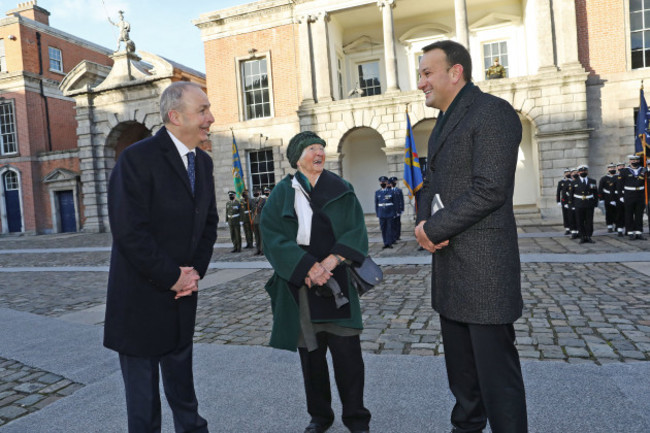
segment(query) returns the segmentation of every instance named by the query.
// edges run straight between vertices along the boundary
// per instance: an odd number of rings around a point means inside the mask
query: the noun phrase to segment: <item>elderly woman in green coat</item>
[[[359,337],[362,330],[359,296],[352,284],[347,263],[362,263],[367,253],[368,241],[363,212],[350,184],[335,174],[324,169],[326,156],[324,151],[325,141],[311,131],[304,131],[292,138],[287,149],[287,158],[297,173],[285,177],[275,186],[262,212],[261,228],[265,254],[275,271],[265,287],[271,298],[273,314],[273,326],[270,345],[276,348],[299,351],[307,400],[307,410],[312,418],[304,433],[323,433],[330,427],[334,419],[326,354],[329,348],[333,360],[335,377],[343,408],[342,421],[352,433],[368,432],[371,415],[363,404],[364,368]]]

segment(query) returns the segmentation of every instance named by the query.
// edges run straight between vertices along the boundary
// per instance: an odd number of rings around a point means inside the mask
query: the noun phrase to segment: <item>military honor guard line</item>
[[[629,166],[622,162],[616,164],[612,162],[607,165],[607,172],[597,183],[595,179],[589,177],[589,166],[581,165],[575,168],[568,168],[564,170],[564,176],[557,184],[556,201],[561,208],[565,234],[574,239],[579,239],[579,243],[595,243],[592,238],[594,210],[602,203],[608,233],[616,232],[619,237],[628,236],[630,240],[647,240],[643,233],[643,215],[647,208],[647,168],[642,163],[640,155],[628,155]]]

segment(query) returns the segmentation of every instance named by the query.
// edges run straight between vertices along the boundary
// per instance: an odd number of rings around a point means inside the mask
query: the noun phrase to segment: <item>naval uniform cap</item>
[[[577,167],[578,171],[584,170],[588,170],[588,166],[584,164]]]
[[[607,168],[616,167],[616,165],[612,162],[608,164],[607,167]]]
[[[631,160],[639,160],[641,159],[640,156],[636,155],[628,155],[628,159]]]
[[[390,177],[389,180],[391,182],[397,182],[398,178],[396,177]]]
[[[228,195],[235,195],[237,194],[233,191],[228,191]]]
[[[619,162],[615,165],[620,166],[625,166],[625,163],[623,162]]]
[[[265,192],[269,192],[271,191],[269,187],[264,187],[263,191]]]
[[[380,176],[378,180],[380,181],[378,182],[387,182],[388,180],[387,176]]]
[[[570,168],[566,168],[564,171],[564,173],[570,172],[573,170]]]

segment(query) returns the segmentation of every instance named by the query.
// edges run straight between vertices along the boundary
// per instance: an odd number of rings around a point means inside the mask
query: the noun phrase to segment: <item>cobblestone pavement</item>
[[[63,397],[70,395],[84,385],[75,383],[60,376],[27,366],[15,361],[0,358],[0,426],[9,421],[36,411],[54,402]]]
[[[616,362],[650,361],[650,288],[647,282],[649,277],[627,265],[619,263],[567,263],[522,263],[522,286],[525,305],[523,316],[515,325],[519,350],[523,359],[602,364]],[[443,352],[438,315],[431,309],[429,287],[431,270],[429,265],[384,266],[385,282],[365,296],[362,301],[365,329],[362,338],[363,349],[370,353],[437,356]],[[242,277],[201,290],[195,337],[196,342],[214,344],[267,345],[271,327],[271,311],[264,284],[271,274],[271,270],[258,270]],[[53,272],[0,272],[0,307],[52,317],[78,312],[102,305],[105,300],[106,272]],[[72,234],[0,238],[0,268],[16,267],[23,268],[80,266],[84,267],[109,266],[110,234]],[[0,424],[32,412],[82,387],[59,376],[0,358]],[[561,226],[521,226],[519,244],[521,253],[598,254],[617,252],[650,252],[650,241],[630,241],[605,232],[600,222],[595,244],[582,245],[561,235]],[[410,228],[405,224],[403,240],[393,250],[382,250],[377,226],[370,220],[371,254],[376,257],[425,256],[429,254],[418,250]],[[259,261],[251,249],[239,254],[231,254],[224,227],[220,231],[212,262]],[[56,252],[30,250],[58,248]],[[70,248],[87,248],[81,252]]]

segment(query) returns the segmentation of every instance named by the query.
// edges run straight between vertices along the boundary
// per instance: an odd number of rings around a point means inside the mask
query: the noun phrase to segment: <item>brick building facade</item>
[[[0,24],[0,233],[37,233],[77,231],[84,222],[81,195],[74,100],[63,96],[58,87],[67,73],[84,59],[103,65],[111,65],[110,50],[49,26],[49,12],[38,6],[36,1],[27,1],[8,11]]]

